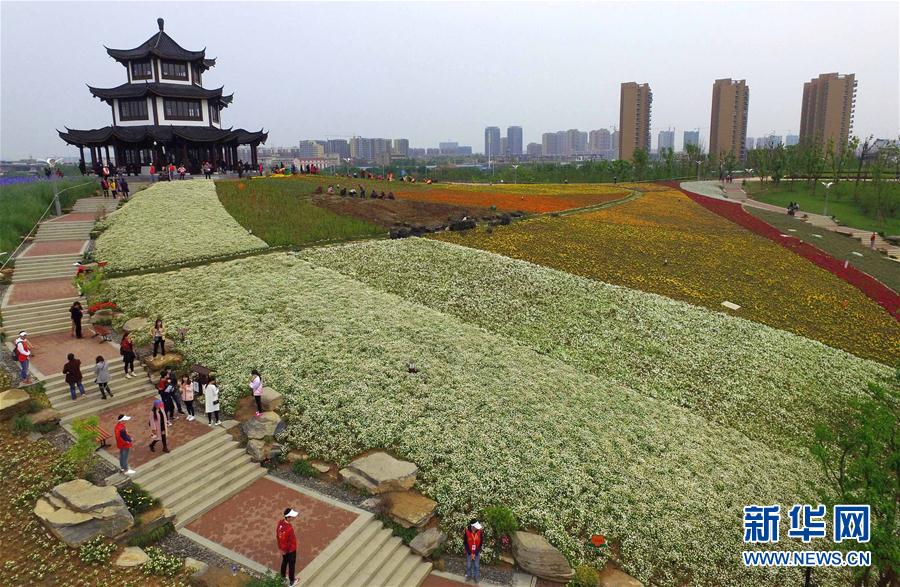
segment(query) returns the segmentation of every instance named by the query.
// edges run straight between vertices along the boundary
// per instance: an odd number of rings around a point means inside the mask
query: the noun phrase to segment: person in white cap
[[[466,555],[466,582],[471,578],[477,584],[480,579],[480,555],[482,548],[483,537],[482,526],[476,519],[472,519],[466,529],[463,538]]]
[[[21,331],[14,342],[14,355],[20,366],[20,385],[27,385],[31,383],[29,372],[29,362],[32,355],[32,348],[28,340],[26,331]]]
[[[133,444],[133,440],[127,432],[125,422],[131,420],[130,416],[124,414],[120,414],[117,419],[117,423],[114,430],[117,447],[119,450],[119,462],[121,472],[127,475],[131,475],[136,472],[128,466],[128,458],[130,450]]]
[[[296,586],[297,582],[295,576],[297,548],[297,539],[291,521],[300,514],[292,508],[286,508],[284,511],[284,516],[278,523],[276,530],[276,536],[279,548],[282,555],[282,561],[280,571],[281,578],[284,579],[287,573],[290,587]]]

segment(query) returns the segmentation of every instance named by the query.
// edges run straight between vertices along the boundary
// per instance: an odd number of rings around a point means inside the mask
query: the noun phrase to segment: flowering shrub
[[[610,283],[659,294],[723,312],[722,301],[739,304],[738,316],[821,341],[825,344],[892,365],[900,363],[900,323],[854,286],[788,250],[703,208],[678,190],[651,191],[630,202],[604,209],[561,217],[543,217],[494,228],[492,232],[472,231],[439,234],[433,238],[486,250]]]
[[[549,185],[545,184],[490,186],[472,186],[459,184],[411,190],[401,187],[396,192],[397,198],[464,206],[479,206],[505,211],[521,211],[531,213],[544,213],[592,206],[625,197],[629,191],[617,187],[593,184],[571,185]]]
[[[213,182],[205,180],[161,182],[135,195],[129,203],[110,215],[97,226],[104,231],[96,241],[95,259],[109,262],[110,271],[125,271],[164,266],[228,255],[267,247],[266,243],[250,234],[231,217],[218,200]]]
[[[101,537],[96,538],[79,546],[79,557],[81,561],[87,564],[103,564],[107,563],[111,554],[115,551],[116,547],[114,544],[106,541]]]
[[[142,570],[145,575],[153,575],[170,577],[179,573],[183,568],[183,560],[176,556],[167,554],[156,547],[148,547],[145,551],[150,560],[142,566]]]
[[[264,364],[263,378],[285,395],[286,442],[320,460],[342,463],[369,449],[387,448],[420,466],[419,488],[438,502],[438,513],[452,537],[449,549],[460,549],[458,533],[473,514],[497,503],[508,504],[522,527],[538,529],[573,561],[601,565],[609,554],[592,547],[586,537],[601,531],[617,544],[626,571],[646,583],[679,584],[688,577],[696,584],[737,585],[798,583],[802,570],[747,571],[740,562],[742,506],[753,503],[811,503],[820,471],[809,455],[770,437],[791,416],[779,407],[758,417],[765,429],[749,435],[706,415],[715,411],[687,393],[662,401],[607,376],[603,364],[620,375],[630,369],[648,379],[673,376],[665,371],[664,345],[680,347],[679,370],[695,361],[689,389],[705,389],[704,353],[717,346],[700,344],[692,333],[695,319],[702,334],[723,335],[725,350],[743,342],[742,356],[818,353],[822,365],[809,382],[795,365],[777,362],[755,381],[790,380],[830,395],[837,410],[840,382],[881,368],[798,337],[635,291],[616,301],[616,288],[493,255],[432,242],[411,240],[423,280],[439,290],[481,292],[522,269],[518,284],[524,291],[505,307],[473,294],[481,310],[512,322],[523,317],[522,331],[535,330],[532,341],[497,332],[428,306],[429,294],[413,289],[402,297],[290,254],[271,254],[158,275],[111,279],[109,291],[130,315],[166,315],[169,326],[192,329],[183,347],[189,359],[216,368],[225,408],[233,408],[250,368]],[[574,299],[573,306],[544,309],[550,329],[572,327],[561,316],[589,312],[587,325],[580,331],[562,331],[556,341],[526,317],[543,303],[527,280],[555,294],[550,306]],[[492,267],[472,283],[443,265],[439,249],[462,255],[451,267],[481,260],[475,270]],[[666,324],[657,347],[647,345],[643,328],[628,333],[627,323],[636,316],[652,324]],[[746,383],[733,385],[732,403],[749,394]],[[594,344],[604,357],[594,364],[586,357]],[[612,351],[602,345],[614,346],[626,368],[612,364]],[[398,250],[376,247],[373,262]],[[356,246],[335,249],[337,255],[355,255]],[[608,321],[608,338],[593,333]]]
[[[108,302],[99,302],[91,305],[88,310],[91,315],[101,310],[108,309],[116,309],[117,307],[115,303],[106,301]]]

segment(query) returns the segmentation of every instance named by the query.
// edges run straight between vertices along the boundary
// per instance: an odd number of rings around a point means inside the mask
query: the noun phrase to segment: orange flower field
[[[502,211],[520,211],[528,213],[544,213],[561,211],[598,205],[627,196],[630,190],[606,185],[524,185],[463,185],[459,184],[443,185],[437,186],[429,186],[429,189],[400,189],[395,191],[397,198],[463,206],[495,207]]]
[[[805,336],[855,354],[894,365],[900,360],[900,326],[886,311],[853,286],[803,258],[707,210],[676,190],[648,191],[635,200],[611,208],[566,216],[537,218],[494,229],[441,234],[434,238],[490,251],[615,284],[651,292],[725,312],[721,302],[729,301],[742,307],[733,314]]]

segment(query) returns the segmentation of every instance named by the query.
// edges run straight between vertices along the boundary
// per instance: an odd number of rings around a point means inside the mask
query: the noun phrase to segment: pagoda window
[[[147,102],[145,98],[139,98],[135,99],[118,99],[119,113],[120,120],[125,121],[145,120],[149,119],[148,112]]]
[[[186,63],[181,62],[161,61],[161,77],[165,79],[171,79],[187,81],[188,79],[188,72]]]
[[[211,104],[210,108],[211,118],[212,122],[216,123],[220,123],[220,117],[219,106],[216,104]]]
[[[131,66],[132,80],[139,80],[152,79],[153,75],[150,59],[145,61],[132,61]]]
[[[166,98],[164,101],[164,110],[165,118],[171,120],[202,120],[201,102],[197,100],[172,99]]]

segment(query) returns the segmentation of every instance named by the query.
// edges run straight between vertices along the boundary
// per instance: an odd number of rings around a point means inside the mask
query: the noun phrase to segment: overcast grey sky
[[[28,3],[0,2],[0,158],[76,154],[58,139],[54,128],[96,128],[110,124],[110,107],[91,96],[84,84],[110,88],[125,81],[125,69],[107,56],[103,47],[133,48],[157,32],[156,17],[165,17],[167,32],[186,49],[207,48],[207,55],[218,59],[217,66],[204,77],[204,85],[233,91],[236,99],[223,115],[223,125],[270,131],[268,145],[295,145],[299,139],[360,136],[410,139],[411,146],[434,146],[441,140],[455,140],[482,152],[484,126],[522,125],[525,142],[540,142],[541,132],[573,128],[587,130],[618,125],[619,84],[624,81],[650,82],[654,95],[652,133],[655,146],[658,130],[674,126],[679,147],[683,129],[700,128],[704,143],[708,142],[712,82],[718,77],[746,78],[750,87],[749,136],[798,132],[803,82],[823,72],[856,73],[859,81],[854,134],[897,137],[900,39],[898,2],[712,3],[189,3]]]

